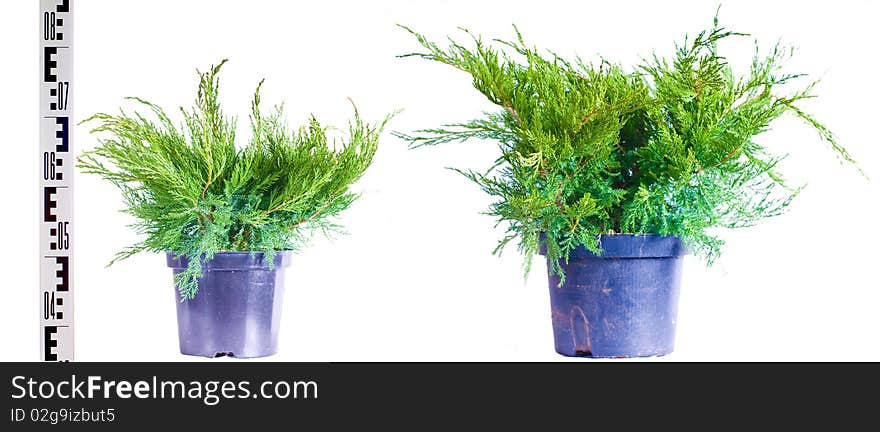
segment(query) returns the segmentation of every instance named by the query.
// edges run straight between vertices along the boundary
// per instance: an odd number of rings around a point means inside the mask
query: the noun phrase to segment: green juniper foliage
[[[496,141],[502,154],[487,172],[461,171],[495,199],[488,212],[508,227],[495,252],[516,238],[526,258],[526,272],[532,257],[544,243],[552,272],[564,278],[560,264],[579,245],[600,254],[600,235],[625,233],[679,236],[691,250],[713,261],[724,242],[709,232],[716,227],[740,228],[783,211],[800,189],[790,187],[775,169],[781,158],[771,154],[754,138],[768,129],[773,120],[788,112],[806,121],[845,161],[853,161],[828,129],[801,110],[796,103],[812,96],[813,84],[790,90],[792,82],[803,76],[783,73],[780,68],[790,53],[777,46],[764,56],[757,51],[748,74],[738,78],[716,50],[718,40],[741,35],[719,27],[716,18],[715,25],[677,48],[671,61],[654,56],[633,72],[604,60],[594,65],[577,58],[573,62],[526,45],[517,29],[514,41],[495,40],[488,42],[471,34],[471,47],[452,41],[446,49],[409,29],[426,51],[402,56],[423,58],[448,65],[472,75],[474,87],[500,108],[474,120],[420,131],[414,136],[398,134],[416,147],[478,138]]]
[[[176,280],[182,299],[192,299],[196,295],[202,262],[220,251],[264,251],[271,262],[275,250],[297,250],[315,229],[326,233],[338,228],[330,219],[351,204],[357,196],[348,189],[363,173],[373,159],[381,131],[390,117],[375,125],[364,124],[355,107],[354,120],[350,123],[348,141],[340,144],[328,141],[327,130],[313,116],[307,125],[291,132],[284,123],[280,106],[265,115],[261,110],[259,85],[252,102],[250,118],[252,137],[247,146],[235,147],[236,119],[224,116],[218,100],[218,73],[225,61],[200,75],[196,105],[190,110],[180,109],[185,120],[179,128],[160,107],[139,98],[132,98],[153,112],[150,117],[137,113],[97,114],[85,121],[98,123],[93,132],[105,135],[96,148],[83,154],[77,165],[86,172],[97,174],[116,185],[122,192],[127,208],[125,212],[137,218],[132,227],[145,236],[144,240],[120,252],[113,262],[143,251],[171,251],[189,258],[189,267]]]

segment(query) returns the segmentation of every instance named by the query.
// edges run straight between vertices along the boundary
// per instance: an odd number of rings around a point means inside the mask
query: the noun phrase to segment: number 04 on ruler
[[[40,122],[39,161],[40,195],[39,229],[40,253],[39,317],[40,361],[73,361],[73,312],[72,257],[73,175],[74,159],[72,142],[73,108],[71,97],[73,51],[72,47],[73,23],[71,0],[40,0],[40,63],[39,78]]]

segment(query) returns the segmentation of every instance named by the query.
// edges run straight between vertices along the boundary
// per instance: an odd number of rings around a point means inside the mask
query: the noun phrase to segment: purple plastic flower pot
[[[261,252],[227,252],[215,253],[212,259],[202,263],[203,274],[198,283],[199,290],[194,299],[180,302],[176,289],[178,329],[180,348],[182,354],[210,357],[228,356],[242,358],[262,357],[276,354],[284,288],[284,267],[288,266],[291,255],[287,250],[274,253],[274,266],[270,269],[266,255]],[[187,257],[168,252],[166,256],[168,266],[172,268],[175,275],[186,270],[188,262]]]
[[[572,251],[568,263],[560,263],[566,275],[566,282],[558,287],[560,277],[550,274],[549,278],[552,320],[556,351],[561,355],[607,358],[639,357],[664,355],[673,351],[683,256],[687,252],[681,241],[673,236],[645,235],[601,235],[601,255],[594,254],[582,246]]]

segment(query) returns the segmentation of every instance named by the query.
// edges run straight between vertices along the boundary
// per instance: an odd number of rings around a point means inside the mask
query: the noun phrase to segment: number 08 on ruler
[[[74,159],[72,141],[73,113],[71,97],[73,47],[72,43],[73,27],[71,0],[40,0],[40,68],[39,72],[40,92],[40,140],[39,144],[40,172],[40,210],[39,214],[40,270],[39,298],[40,304],[40,359],[44,361],[73,361],[73,311],[72,258],[73,175]]]

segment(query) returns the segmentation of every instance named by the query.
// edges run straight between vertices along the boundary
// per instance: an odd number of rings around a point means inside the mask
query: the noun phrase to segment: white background
[[[286,102],[290,124],[299,124],[310,113],[342,127],[351,112],[346,97],[354,98],[365,117],[375,119],[403,107],[390,129],[404,132],[472,118],[493,107],[475,91],[466,75],[439,64],[394,56],[419,49],[414,40],[394,23],[404,23],[440,41],[461,25],[489,37],[510,37],[515,22],[529,42],[567,55],[602,56],[630,65],[653,51],[669,55],[674,42],[711,24],[714,2],[400,1],[149,1],[76,0],[74,103],[80,120],[93,112],[118,110],[125,96],[140,95],[168,108],[192,103],[196,81],[195,70],[229,57],[220,88],[227,112],[246,120],[249,99],[258,79],[267,78],[263,94],[268,103]],[[676,352],[662,360],[880,360],[877,206],[880,168],[878,164],[876,23],[880,10],[876,2],[736,1],[722,6],[721,24],[757,36],[766,48],[779,39],[798,48],[790,70],[820,76],[819,96],[804,106],[836,132],[874,182],[868,182],[849,167],[841,166],[810,130],[787,118],[759,139],[778,152],[791,154],[785,167],[792,181],[810,183],[788,213],[754,228],[724,234],[729,243],[721,260],[710,270],[692,256],[685,263]],[[310,361],[565,361],[553,351],[545,266],[538,258],[527,281],[521,275],[521,259],[512,248],[500,259],[489,254],[501,233],[491,218],[478,214],[491,202],[472,183],[442,167],[486,168],[496,155],[494,144],[475,142],[412,151],[388,133],[372,167],[355,188],[364,195],[341,219],[350,234],[331,241],[321,239],[297,256],[289,272],[279,354],[273,360]],[[178,354],[174,293],[163,255],[144,254],[105,269],[114,252],[135,241],[116,190],[94,177],[77,175],[75,232],[76,360],[103,361],[171,361],[196,359]],[[0,5],[0,140],[3,146],[2,283],[0,360],[36,360],[38,356],[37,250],[38,2],[18,1]],[[747,65],[754,46],[746,39],[721,47],[735,65]],[[74,144],[78,152],[97,144],[83,125],[76,130]]]

